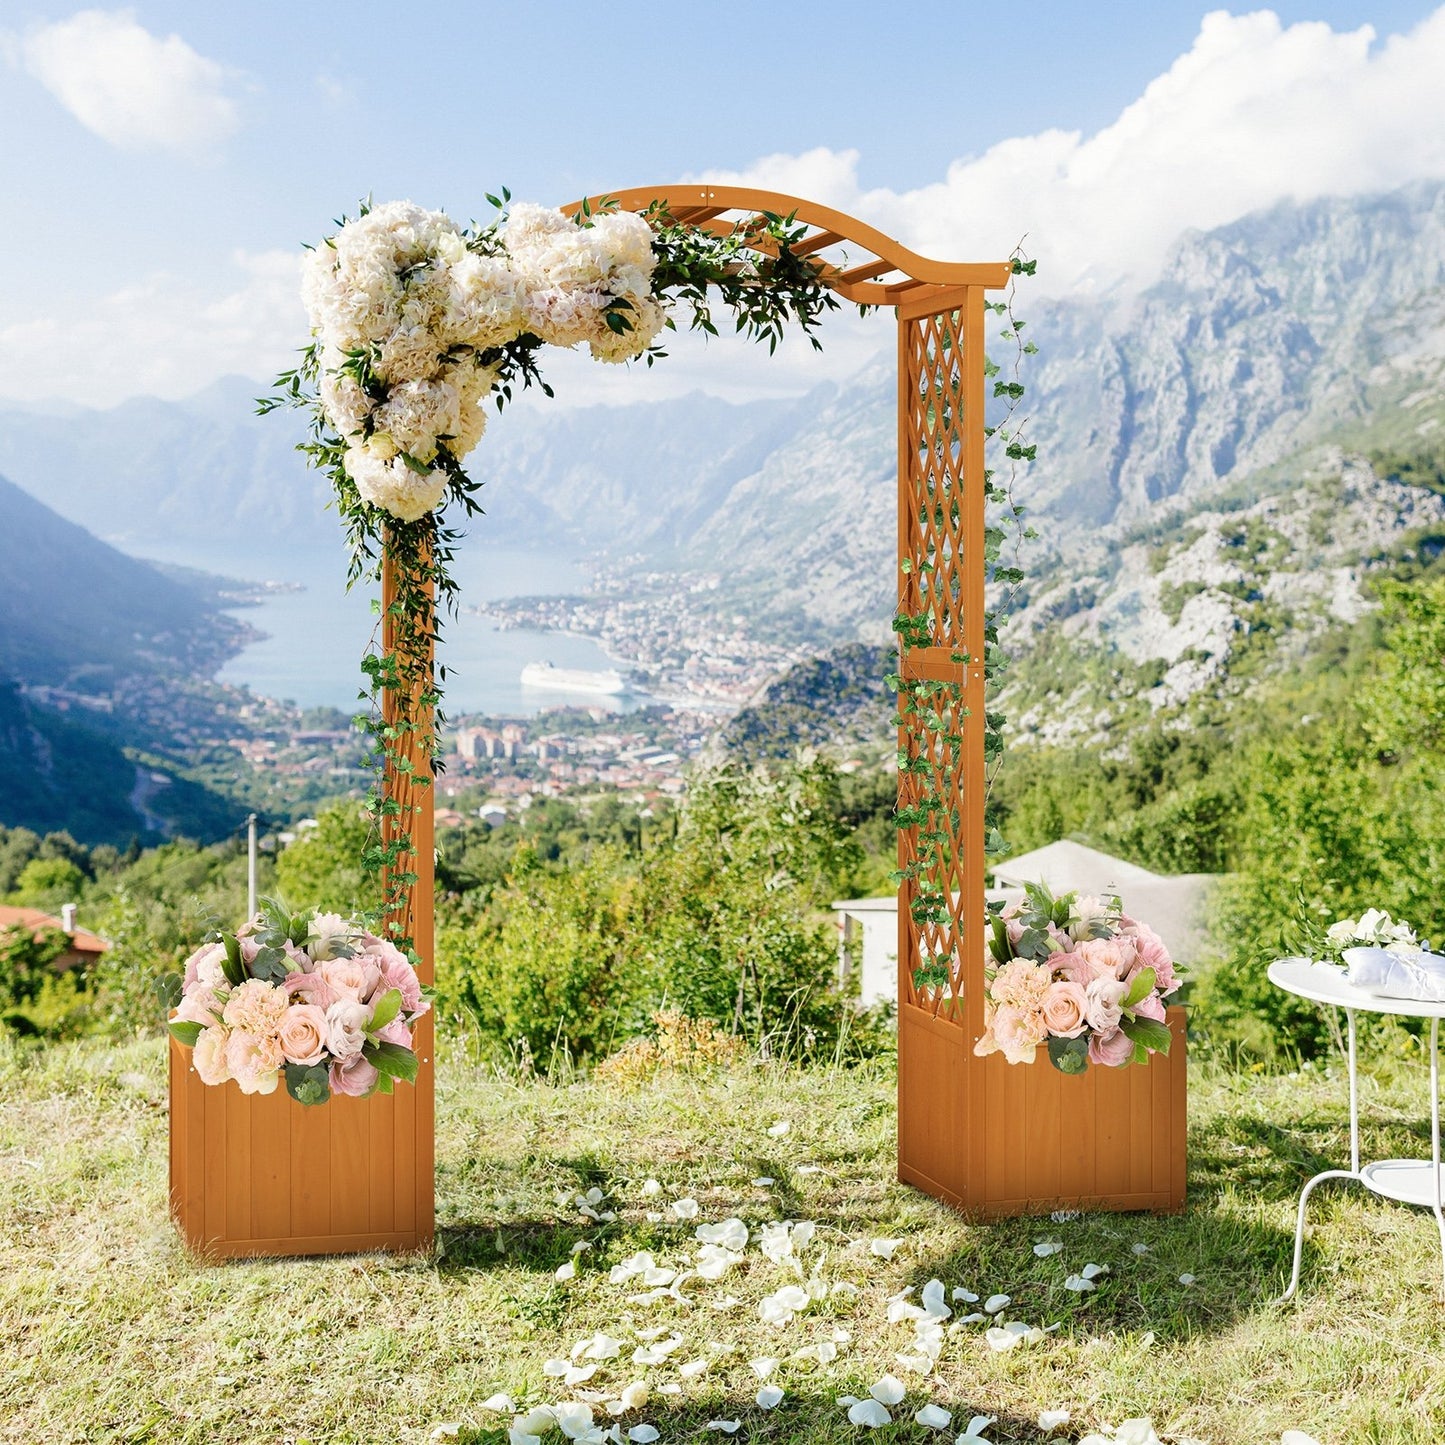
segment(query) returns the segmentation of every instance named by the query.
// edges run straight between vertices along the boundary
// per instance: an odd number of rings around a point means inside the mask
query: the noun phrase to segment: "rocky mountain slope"
[[[1041,536],[1024,557],[1030,573],[1012,635],[1035,650],[1055,637],[1118,650],[1156,700],[1175,699],[1218,674],[1261,620],[1248,609],[1279,606],[1297,623],[1308,616],[1343,616],[1359,604],[1359,569],[1436,518],[1429,468],[1410,470],[1445,417],[1440,391],[1445,343],[1445,182],[1369,197],[1281,205],[1210,233],[1182,236],[1160,280],[1133,299],[1019,302],[1040,350],[1025,380],[1038,458],[1019,491]],[[716,575],[718,607],[763,631],[801,631],[818,640],[887,639],[893,589],[895,428],[892,357],[885,355],[842,387],[825,386],[800,399],[738,407],[703,395],[632,407],[562,410],[532,396],[492,427],[474,466],[487,479],[487,528],[500,541],[556,539],[611,558]],[[0,466],[48,504],[106,536],[229,537],[258,550],[279,539],[337,545],[322,486],[289,449],[295,434],[286,420],[250,415],[251,382],[227,381],[181,405],[139,400],[106,413],[0,415]],[[1279,534],[1244,567],[1225,533],[1240,524]],[[1322,540],[1341,516],[1354,522]]]

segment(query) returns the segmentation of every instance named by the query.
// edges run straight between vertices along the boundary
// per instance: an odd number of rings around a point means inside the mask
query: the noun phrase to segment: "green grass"
[[[1304,1177],[1345,1154],[1343,1078],[1196,1072],[1191,1089],[1191,1208],[1183,1217],[1103,1216],[974,1226],[893,1180],[894,1079],[885,1065],[851,1072],[757,1068],[716,1077],[677,1077],[636,1092],[584,1082],[535,1086],[444,1058],[439,1079],[438,1200],[441,1246],[434,1259],[359,1258],[199,1266],[182,1251],[165,1215],[166,1108],[160,1044],[64,1046],[38,1054],[0,1053],[0,1328],[0,1440],[21,1442],[132,1441],[426,1441],[437,1425],[459,1421],[464,1442],[500,1423],[479,1407],[496,1390],[533,1403],[574,1395],[542,1367],[600,1328],[628,1342],[583,1389],[676,1379],[678,1363],[709,1358],[708,1370],[621,1423],[654,1422],[666,1441],[727,1439],[702,1429],[714,1417],[742,1419],[738,1441],[860,1441],[836,1397],[859,1394],[889,1368],[910,1386],[892,1437],[950,1441],[974,1412],[998,1415],[994,1442],[1040,1442],[1037,1412],[1065,1405],[1074,1420],[1053,1438],[1073,1441],[1101,1423],[1147,1414],[1166,1441],[1275,1442],[1291,1427],[1331,1442],[1435,1442],[1445,1437],[1445,1326],[1434,1221],[1345,1185],[1318,1191],[1301,1304],[1272,1307],[1287,1274],[1294,1196]],[[756,1301],[793,1278],[750,1245],[746,1262],[715,1284],[688,1282],[697,1306],[631,1307],[606,1270],[637,1249],[674,1261],[695,1249],[694,1224],[736,1215],[753,1228],[782,1217],[817,1220],[821,1276],[857,1284],[777,1331],[758,1320]],[[947,1342],[936,1374],[925,1380],[898,1367],[911,1327],[886,1322],[887,1296],[932,1278],[1014,1298],[1002,1317],[1061,1326],[1041,1344],[995,1355],[972,1326]],[[1422,1067],[1365,1084],[1366,1150],[1372,1156],[1419,1154],[1427,1145]],[[631,1365],[636,1328],[668,1324],[687,1340],[666,1369]],[[595,1186],[607,1192],[618,1222],[591,1226],[555,1196]],[[752,1403],[759,1384],[747,1362],[759,1354],[784,1358],[772,1378],[787,1398],[769,1414]],[[851,1337],[827,1368],[787,1362],[787,1355],[840,1329]],[[682,1195],[699,1201],[697,1222],[648,1222],[644,1213]],[[935,1437],[911,1420],[929,1399],[954,1411],[954,1431]],[[1065,1291],[1064,1278],[1090,1261],[1112,1267],[1092,1295]],[[575,1282],[559,1284],[553,1273],[579,1239],[592,1239]],[[904,1240],[891,1263],[867,1252],[877,1235]],[[1063,1253],[1038,1259],[1031,1246],[1046,1237],[1064,1241]],[[744,1304],[720,1313],[704,1302],[730,1292]],[[660,1201],[640,1195],[649,1176],[665,1186]]]

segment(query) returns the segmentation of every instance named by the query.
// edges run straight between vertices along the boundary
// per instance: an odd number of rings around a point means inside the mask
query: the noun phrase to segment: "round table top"
[[[1363,990],[1348,982],[1343,966],[1297,957],[1276,960],[1268,967],[1268,977],[1274,985],[1290,993],[1319,1002],[1356,1010],[1417,1017],[1445,1018],[1445,1002],[1391,997]]]

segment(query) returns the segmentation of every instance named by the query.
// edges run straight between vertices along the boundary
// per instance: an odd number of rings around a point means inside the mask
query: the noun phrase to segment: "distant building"
[[[67,904],[62,908],[60,918],[34,908],[0,905],[0,934],[16,928],[29,930],[36,941],[52,930],[57,930],[66,935],[68,947],[53,963],[58,970],[94,964],[111,946],[107,941],[95,934],[77,927],[75,905]]]
[[[1165,876],[1069,840],[1062,840],[1029,853],[999,861],[989,872],[995,886],[986,889],[987,898],[1007,903],[1021,899],[1025,883],[1044,883],[1055,895],[1075,891],[1083,895],[1118,895],[1126,912],[1149,924],[1161,937],[1175,959],[1186,965],[1196,960],[1207,945],[1205,910],[1208,892],[1218,875],[1196,874]],[[831,905],[838,919],[840,980],[846,981],[851,970],[858,970],[860,1001],[864,1007],[884,1001],[897,1001],[897,897],[840,900]]]

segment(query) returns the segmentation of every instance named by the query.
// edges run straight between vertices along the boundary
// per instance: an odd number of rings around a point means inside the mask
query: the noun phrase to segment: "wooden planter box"
[[[432,1019],[429,1014],[416,1029],[416,1048],[422,1063],[415,1085],[399,1084],[392,1096],[338,1097],[321,1106],[305,1108],[280,1089],[268,1096],[244,1096],[234,1083],[205,1086],[191,1066],[191,1050],[170,1041],[170,1208],[178,1228],[191,1249],[208,1258],[304,1255],[374,1251],[423,1251],[431,1246],[434,1222]]]
[[[979,1218],[1048,1213],[1058,1209],[1173,1212],[1184,1209],[1186,1188],[1186,1046],[1184,1009],[1173,1006],[1166,1011],[1173,1039],[1169,1056],[1156,1055],[1146,1064],[1115,1069],[1091,1066],[1083,1075],[1066,1076],[1041,1057],[1034,1065],[1009,1066],[1000,1053],[978,1059],[961,1025],[905,1003],[900,1009],[899,1070],[899,1178]]]

